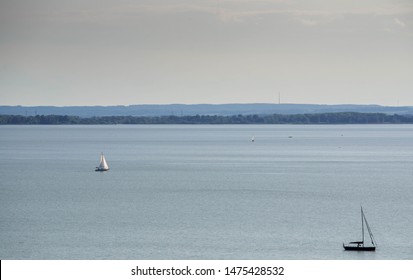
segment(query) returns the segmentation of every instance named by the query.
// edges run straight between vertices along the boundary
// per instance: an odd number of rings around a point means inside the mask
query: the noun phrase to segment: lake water
[[[413,125],[337,125],[331,126],[267,125],[119,125],[115,126],[0,126],[0,259],[298,259],[413,259]],[[360,205],[362,205],[378,245],[376,252],[348,252],[343,250],[341,243],[361,239]],[[94,172],[103,151],[111,169],[107,172]]]

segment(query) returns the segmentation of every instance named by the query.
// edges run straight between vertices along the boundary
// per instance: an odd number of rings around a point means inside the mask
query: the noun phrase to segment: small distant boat
[[[99,165],[100,166],[96,167],[95,171],[108,171],[109,169],[108,165],[104,156],[101,152]]]
[[[362,231],[362,240],[360,241],[349,242],[346,246],[343,242],[343,247],[345,250],[352,251],[375,251],[376,247],[376,243],[375,241],[369,225],[363,211],[363,209],[361,206],[361,211]],[[371,245],[365,245],[365,240],[364,235],[365,229],[364,231],[364,226],[365,224],[369,234],[369,236],[371,241]]]
[[[255,137],[254,136],[251,138],[251,142],[254,142],[255,141]]]

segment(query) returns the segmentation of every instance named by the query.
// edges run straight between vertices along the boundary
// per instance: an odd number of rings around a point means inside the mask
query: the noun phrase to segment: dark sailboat
[[[343,247],[345,250],[352,251],[375,251],[376,247],[376,243],[375,241],[369,225],[363,211],[363,209],[361,206],[361,211],[362,231],[362,240],[360,241],[348,242],[350,243],[346,244],[343,243]],[[366,245],[365,242],[364,234],[365,230],[364,231],[364,226],[365,224],[369,234],[369,236],[371,241],[371,245],[369,244]]]

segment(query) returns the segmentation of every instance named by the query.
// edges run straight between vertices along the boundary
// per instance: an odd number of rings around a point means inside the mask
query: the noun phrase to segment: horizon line
[[[120,107],[143,106],[177,106],[175,105],[183,106],[187,106],[208,105],[212,106],[233,105],[272,105],[276,106],[289,105],[298,105],[331,106],[367,106],[390,107],[413,107],[413,105],[384,105],[372,103],[365,103],[367,104],[359,103],[335,103],[331,104],[321,103],[270,103],[260,102],[244,103],[238,102],[240,103],[154,103],[132,104],[124,105],[126,104],[102,105],[20,105],[22,104],[14,105],[6,105],[0,104],[0,107]]]

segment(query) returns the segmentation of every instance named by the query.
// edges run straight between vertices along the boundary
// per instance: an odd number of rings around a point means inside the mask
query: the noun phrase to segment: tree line
[[[339,113],[292,114],[252,115],[234,115],[230,116],[212,115],[176,116],[161,116],[157,117],[149,116],[115,116],[93,117],[85,117],[62,115],[39,115],[33,116],[11,115],[0,115],[0,125],[73,125],[122,124],[413,124],[413,115],[391,115],[380,113],[368,113],[343,112]]]

